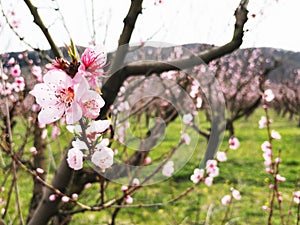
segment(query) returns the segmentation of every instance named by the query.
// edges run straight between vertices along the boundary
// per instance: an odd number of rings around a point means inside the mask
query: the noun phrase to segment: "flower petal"
[[[66,110],[66,123],[69,124],[73,124],[80,120],[82,116],[82,110],[79,104],[75,102]]]
[[[49,124],[55,121],[56,121],[61,118],[64,112],[64,107],[61,103],[60,105],[54,106],[49,106],[43,107],[38,115],[38,119],[40,123],[47,124]]]
[[[29,92],[32,95],[36,97],[36,102],[43,107],[43,106],[52,105],[53,105],[59,101],[55,95],[54,91],[49,88],[48,85],[47,85],[43,83],[39,83],[41,84],[36,84],[33,89],[33,90]]]

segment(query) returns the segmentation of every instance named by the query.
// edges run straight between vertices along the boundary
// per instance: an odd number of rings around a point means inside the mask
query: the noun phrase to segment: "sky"
[[[235,19],[233,15],[235,8],[239,5],[239,0],[164,0],[159,4],[154,4],[159,0],[144,0],[143,7],[143,12],[139,17],[130,43],[137,44],[143,41],[165,42],[173,45],[192,43],[206,43],[220,45],[227,43],[232,37]],[[92,39],[94,25],[96,32],[95,38],[96,44],[103,44],[108,52],[116,49],[119,37],[123,27],[123,20],[127,13],[130,5],[131,0],[32,0],[32,3],[38,7],[41,16],[57,44],[61,46],[68,44],[71,36],[76,45],[88,46]],[[296,21],[300,21],[300,0],[249,0],[249,19],[245,27],[246,31],[242,47],[272,47],[295,51],[300,51],[300,29]],[[37,26],[33,23],[33,19],[23,0],[1,0],[1,8],[6,13],[13,11],[16,15],[8,17],[11,21],[16,20],[19,24],[16,30],[23,39],[33,46],[48,50],[49,45]],[[28,49],[9,28],[2,16],[0,20],[0,53],[11,51],[19,51]]]

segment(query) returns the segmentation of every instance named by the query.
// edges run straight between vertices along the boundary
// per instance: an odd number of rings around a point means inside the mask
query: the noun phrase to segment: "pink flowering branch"
[[[277,157],[275,160],[274,158],[272,146],[272,141],[281,138],[278,132],[271,130],[271,125],[270,127],[271,120],[269,116],[268,107],[268,103],[272,101],[275,97],[271,89],[266,89],[268,90],[264,90],[262,98],[263,98],[263,109],[264,107],[266,121],[264,123],[265,128],[266,126],[269,141],[264,143],[262,146],[262,150],[265,151],[263,155],[265,160],[266,171],[271,174],[273,180],[273,184],[269,185],[272,190],[272,193],[270,201],[270,205],[267,209],[269,210],[268,225],[272,225],[272,220],[275,200],[276,198],[278,203],[278,208],[282,225],[286,224],[285,223],[284,216],[282,208],[282,197],[279,191],[279,183],[285,181],[285,178],[280,176],[279,171],[279,165],[281,162],[280,155],[280,151],[279,149]]]
[[[2,5],[2,1],[0,0],[1,10],[3,16],[11,31],[16,35],[18,39],[30,48],[37,52],[44,58],[48,61],[51,62],[52,60],[48,55],[44,53],[44,51],[38,48],[33,46],[33,45],[26,41],[24,37],[19,34],[15,28],[10,22],[8,19],[7,15],[5,13]]]

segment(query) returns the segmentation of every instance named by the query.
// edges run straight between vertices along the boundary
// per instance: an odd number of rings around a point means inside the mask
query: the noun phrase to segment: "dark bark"
[[[54,193],[53,191],[45,187],[43,189],[43,194],[42,198],[39,203],[39,204],[32,217],[28,224],[29,225],[38,225],[47,224],[51,217],[57,214],[59,206],[60,200],[60,198],[53,202],[49,201],[49,196]],[[55,174],[53,179],[51,183],[51,185],[60,191],[60,192],[65,193],[67,188],[69,184],[70,179],[72,175],[73,171],[67,164],[66,158],[65,156],[62,160],[60,165]]]
[[[33,163],[34,169],[37,168],[41,168],[45,171],[46,171],[46,154],[45,156],[46,148],[46,143],[44,139],[42,139],[42,129],[38,127],[38,123],[36,120],[34,130],[34,145],[37,150],[37,154],[33,156]],[[30,220],[42,198],[43,190],[43,186],[38,180],[34,178],[33,180],[34,184],[33,189],[33,195],[30,204],[29,214],[27,218],[27,222]],[[41,179],[45,180],[46,176],[46,174],[44,173],[39,175]]]

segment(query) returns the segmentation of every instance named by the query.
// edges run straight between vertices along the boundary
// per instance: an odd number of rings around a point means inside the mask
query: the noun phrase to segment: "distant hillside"
[[[275,81],[281,82],[284,74],[285,79],[291,80],[295,79],[295,74],[299,70],[300,72],[300,52],[296,52],[288,51],[280,49],[268,48],[249,48],[247,49],[239,49],[232,53],[223,57],[241,57],[243,60],[244,51],[254,50],[259,50],[259,55],[267,60],[265,66],[270,66],[270,64],[275,62],[279,64],[270,74],[269,78]],[[126,63],[131,62],[138,61],[144,58],[148,60],[167,60],[172,58],[172,53],[174,55],[174,48],[180,48],[180,46],[176,46],[159,49],[152,47],[146,46],[144,47],[133,47],[129,52],[125,60]],[[196,52],[200,52],[204,50],[208,49],[212,47],[212,45],[204,44],[187,44],[182,46],[182,52],[183,56],[191,53],[187,51]],[[12,53],[2,54],[0,58],[4,63],[4,67],[7,61],[11,56],[18,60],[19,63],[22,68],[27,67],[27,62],[22,59],[18,59],[18,55],[23,52],[10,52]],[[39,53],[32,51],[28,51],[28,59],[33,60],[33,64],[38,65],[45,64],[47,61],[40,58]],[[53,55],[49,49],[43,52],[49,56],[49,57],[53,58]],[[61,49],[66,59],[69,57],[65,48],[61,48]],[[80,55],[84,51],[84,47],[78,47],[78,51]],[[113,53],[108,53],[108,60],[109,61]],[[158,55],[157,52],[161,52]]]

